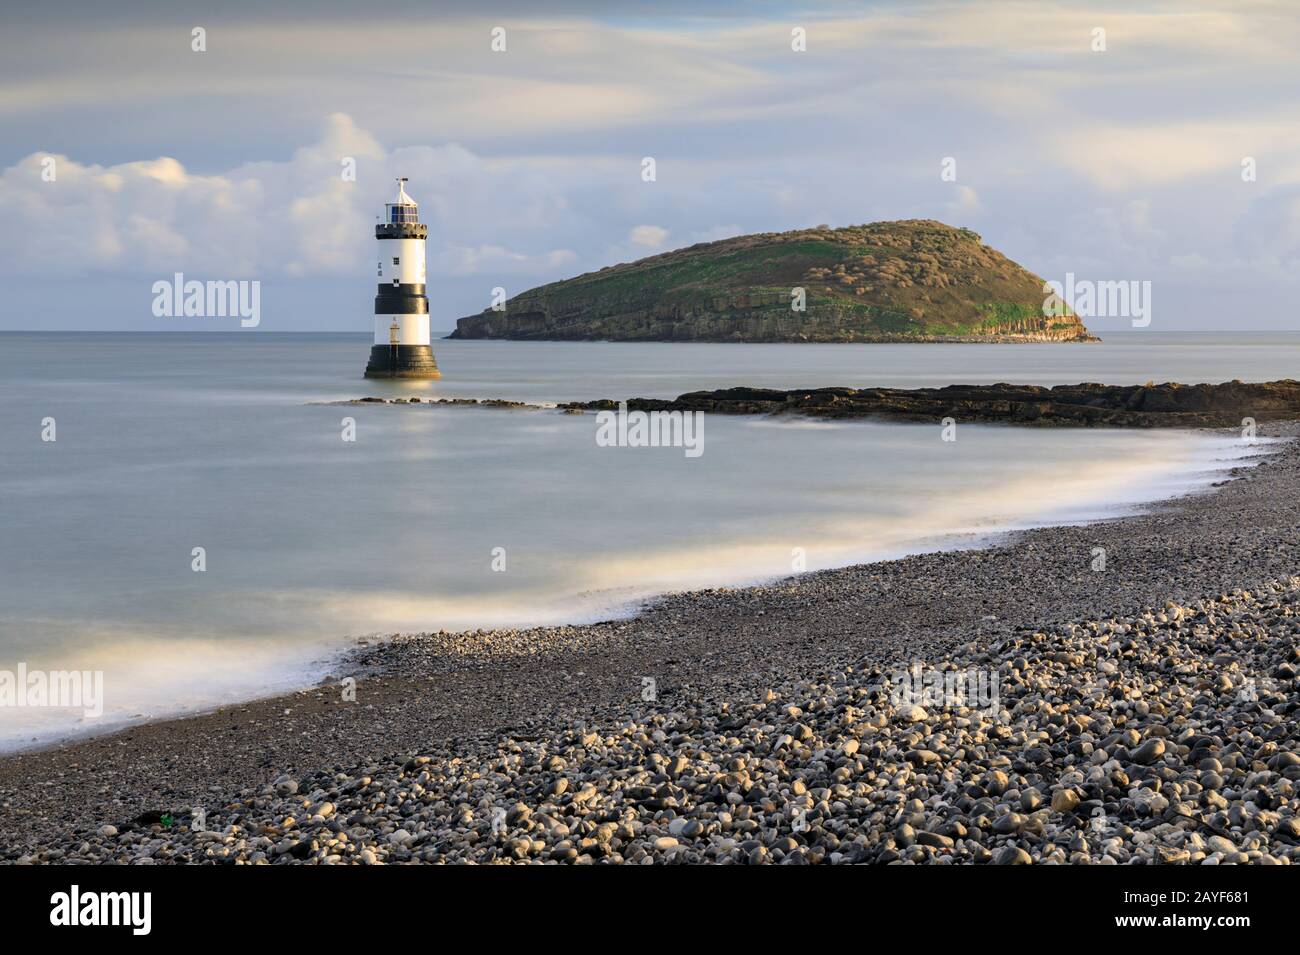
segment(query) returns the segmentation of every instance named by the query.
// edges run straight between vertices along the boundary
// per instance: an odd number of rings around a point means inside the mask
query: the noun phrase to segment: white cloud
[[[6,226],[0,233],[0,270],[67,275],[95,269],[165,270],[176,264],[207,260],[218,264],[226,274],[252,267],[248,244],[255,221],[254,188],[226,176],[190,176],[179,163],[167,158],[108,167],[82,164],[69,157],[54,155],[54,181],[42,179],[46,154],[36,152],[0,174],[0,219]]]
[[[577,261],[577,255],[572,250],[558,249],[534,255],[495,245],[481,245],[473,247],[451,246],[437,250],[431,258],[430,267],[435,273],[458,277],[503,275],[542,276],[572,265]]]
[[[33,153],[0,174],[0,271],[67,276],[99,271],[157,274],[183,271],[220,277],[294,276],[368,273],[373,253],[373,223],[392,192],[392,175],[406,173],[431,231],[430,270],[458,276],[480,273],[543,275],[576,262],[576,252],[565,248],[509,250],[492,237],[517,234],[530,241],[571,214],[564,200],[539,186],[539,173],[514,164],[492,164],[457,146],[403,148],[390,153],[343,114],[328,116],[318,143],[299,149],[285,162],[250,162],[216,175],[194,175],[170,157],[103,167],[56,155],[54,182],[42,179],[44,153]],[[344,160],[354,160],[359,174],[355,182],[343,180]]]
[[[1282,171],[1293,174],[1300,169],[1300,134],[1279,122],[1276,116],[1218,122],[1192,121],[1161,124],[1146,121],[1091,123],[1054,131],[1048,142],[1049,151],[1058,162],[1082,175],[1102,190],[1117,191],[1168,185],[1199,177],[1216,177],[1226,184],[1240,182],[1242,158],[1250,156],[1261,158],[1260,179],[1276,177]]]
[[[633,245],[649,249],[660,249],[666,244],[670,232],[660,226],[644,224],[633,227],[628,234],[628,239]]]
[[[978,194],[974,188],[964,185],[956,186],[956,198],[947,204],[950,218],[963,221],[970,217],[975,216],[984,210]]]

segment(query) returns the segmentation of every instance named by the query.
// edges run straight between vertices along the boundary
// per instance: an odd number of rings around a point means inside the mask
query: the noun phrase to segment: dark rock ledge
[[[1118,386],[1089,383],[1051,387],[1006,384],[954,385],[941,388],[905,389],[836,387],[785,391],[742,387],[686,393],[673,400],[635,398],[628,401],[629,411],[686,410],[725,414],[792,414],[835,419],[869,417],[933,421],[949,417],[965,422],[973,421],[1054,426],[1160,427],[1241,427],[1245,418],[1263,421],[1300,418],[1300,382],[1288,379],[1270,382],[1183,385],[1176,383]],[[615,400],[603,400],[559,404],[561,410],[607,410],[617,408]]]

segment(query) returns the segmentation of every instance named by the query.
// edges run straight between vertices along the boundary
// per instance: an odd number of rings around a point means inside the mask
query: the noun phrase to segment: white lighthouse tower
[[[369,378],[435,379],[441,377],[431,349],[426,284],[426,247],[427,226],[419,222],[418,205],[404,192],[407,178],[398,178],[399,188],[395,202],[386,204],[384,221],[376,226],[379,284],[375,301],[374,340],[365,376]]]

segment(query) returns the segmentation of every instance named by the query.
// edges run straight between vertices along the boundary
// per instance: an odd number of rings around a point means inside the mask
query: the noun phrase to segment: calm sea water
[[[66,710],[0,707],[0,749],[303,686],[329,671],[339,651],[366,634],[587,620],[628,612],[642,598],[668,590],[747,582],[789,573],[800,551],[808,569],[979,541],[1007,529],[1111,515],[1215,480],[1249,449],[1230,439],[1183,432],[1084,432],[960,426],[956,443],[942,442],[938,426],[707,418],[704,455],[688,459],[680,449],[598,448],[593,417],[551,412],[420,407],[335,407],[313,403],[371,394],[516,398],[533,402],[625,396],[662,396],[721,386],[925,385],[1003,381],[1035,383],[1258,380],[1292,376],[1300,365],[1300,335],[1132,335],[1097,345],[733,345],[441,342],[434,347],[445,377],[439,382],[394,384],[362,380],[368,336],[61,334],[4,333],[0,345],[0,666],[104,671],[105,715],[94,720]],[[341,440],[343,416],[356,418],[357,441]],[[193,548],[206,549],[206,572],[192,570]],[[40,440],[46,417],[55,419],[57,441]]]

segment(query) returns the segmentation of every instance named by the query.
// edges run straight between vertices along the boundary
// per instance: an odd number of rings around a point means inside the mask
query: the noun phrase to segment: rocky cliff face
[[[982,242],[976,233],[930,220],[907,220],[841,228],[758,234],[698,245],[532,289],[508,300],[504,309],[459,319],[452,338],[660,341],[866,341],[1094,341],[1075,315],[1044,316],[1043,281]]]

